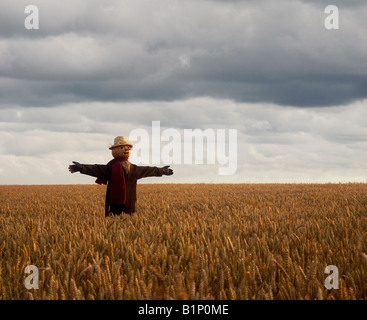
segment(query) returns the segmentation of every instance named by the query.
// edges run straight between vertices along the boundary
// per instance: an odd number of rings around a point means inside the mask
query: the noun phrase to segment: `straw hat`
[[[115,147],[127,145],[133,147],[133,145],[129,142],[128,141],[124,136],[117,136],[114,140],[114,144],[109,147],[110,150]]]

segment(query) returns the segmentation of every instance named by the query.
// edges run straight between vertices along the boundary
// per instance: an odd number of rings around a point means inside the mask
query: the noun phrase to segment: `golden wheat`
[[[202,184],[138,185],[137,213],[131,215],[104,218],[105,187],[96,185],[44,186],[0,186],[0,299],[251,299],[367,299],[367,184],[260,184],[218,185]],[[26,277],[25,268],[28,264],[39,267],[39,289],[26,289],[24,282]],[[324,272],[327,265],[336,265],[339,271],[339,289],[325,289],[324,282],[327,276]]]

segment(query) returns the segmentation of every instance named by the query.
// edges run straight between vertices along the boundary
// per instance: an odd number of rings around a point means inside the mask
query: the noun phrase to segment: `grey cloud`
[[[151,132],[151,121],[158,120],[161,124],[161,132],[167,128],[174,128],[181,131],[186,128],[213,129],[222,128],[226,129],[233,128],[238,130],[238,171],[234,176],[222,178],[217,175],[218,166],[200,166],[174,165],[177,173],[175,182],[230,182],[289,182],[342,181],[362,181],[366,175],[365,163],[367,159],[366,148],[367,129],[363,121],[366,117],[366,102],[341,107],[325,108],[300,108],[284,107],[273,105],[238,103],[228,100],[218,100],[211,98],[198,98],[182,101],[165,102],[85,103],[63,105],[52,108],[21,107],[0,109],[0,153],[1,183],[69,183],[87,183],[92,181],[80,176],[69,178],[66,166],[73,160],[88,163],[107,163],[111,157],[108,146],[116,135],[127,135],[134,129],[140,128]],[[21,173],[21,178],[8,174],[7,171]]]
[[[135,128],[149,128],[153,121],[160,121],[162,130],[166,128],[186,129],[227,128],[236,128],[246,141],[265,144],[276,143],[299,143],[299,139],[305,139],[304,143],[309,143],[308,136],[333,142],[350,144],[363,142],[367,135],[367,129],[364,123],[366,116],[365,103],[357,103],[343,107],[304,109],[298,109],[273,105],[236,103],[230,100],[218,100],[210,98],[197,98],[187,100],[167,102],[146,102],[106,103],[100,102],[63,105],[53,109],[45,108],[10,108],[0,110],[0,126],[4,131],[13,132],[35,130],[43,130],[55,132],[116,134],[125,134]]]
[[[364,0],[347,0],[349,1],[341,0],[333,0],[332,3],[328,0],[290,0],[293,2],[311,4],[324,7],[331,4],[334,5],[346,7],[362,6],[365,5],[365,4]],[[205,0],[208,1],[223,3],[233,3],[250,4],[254,3],[261,4],[268,3],[273,0]],[[290,1],[282,0],[278,0],[278,4],[282,5],[281,4]]]
[[[40,30],[27,31],[24,27],[24,7],[30,3],[25,0],[1,0],[0,8],[0,183],[90,183],[90,178],[68,175],[67,166],[72,160],[93,163],[107,163],[111,156],[107,147],[116,135],[125,135],[135,128],[150,130],[151,122],[159,119],[162,129],[238,128],[238,170],[235,176],[217,177],[217,167],[179,165],[172,182],[232,182],[362,181],[366,175],[366,116],[367,76],[365,71],[367,46],[365,39],[367,6],[365,1],[332,1],[340,10],[341,30],[327,31],[324,27],[326,1],[276,1],[264,0],[242,1],[196,0],[180,1],[107,1],[89,0],[57,1],[35,0],[31,2],[40,8]]]
[[[335,5],[341,8],[349,8],[349,7],[353,8],[357,6],[364,6],[365,4],[366,3],[362,0],[350,0],[346,1],[342,0],[335,0],[331,1],[327,0],[297,0],[304,3],[311,3],[311,4],[324,7],[324,8],[329,5]]]
[[[367,45],[365,40],[367,5],[360,1],[351,1],[345,4],[341,17],[341,30],[326,31],[323,25],[325,15],[318,1],[187,1],[168,5],[164,0],[151,2],[89,1],[52,2],[38,0],[33,3],[38,5],[42,14],[40,30],[27,31],[24,27],[24,9],[28,1],[3,1],[0,6],[0,84],[0,107],[11,104],[26,106],[52,106],[72,102],[113,101],[172,101],[202,96],[229,99],[241,102],[263,102],[304,107],[339,105],[346,104],[367,97],[367,77],[362,66],[366,64]]]

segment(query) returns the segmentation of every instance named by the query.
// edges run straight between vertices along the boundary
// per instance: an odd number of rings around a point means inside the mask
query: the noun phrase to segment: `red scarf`
[[[125,204],[126,200],[126,185],[124,171],[121,164],[121,161],[128,161],[128,157],[116,157],[107,164],[111,166],[110,189],[110,204]],[[97,178],[96,183],[101,184],[106,184],[108,180]]]

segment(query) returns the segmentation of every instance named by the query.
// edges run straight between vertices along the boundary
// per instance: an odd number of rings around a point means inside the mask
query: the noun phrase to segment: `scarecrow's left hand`
[[[166,166],[162,168],[163,170],[163,174],[166,175],[171,175],[173,174],[173,170],[168,168],[171,166]]]

